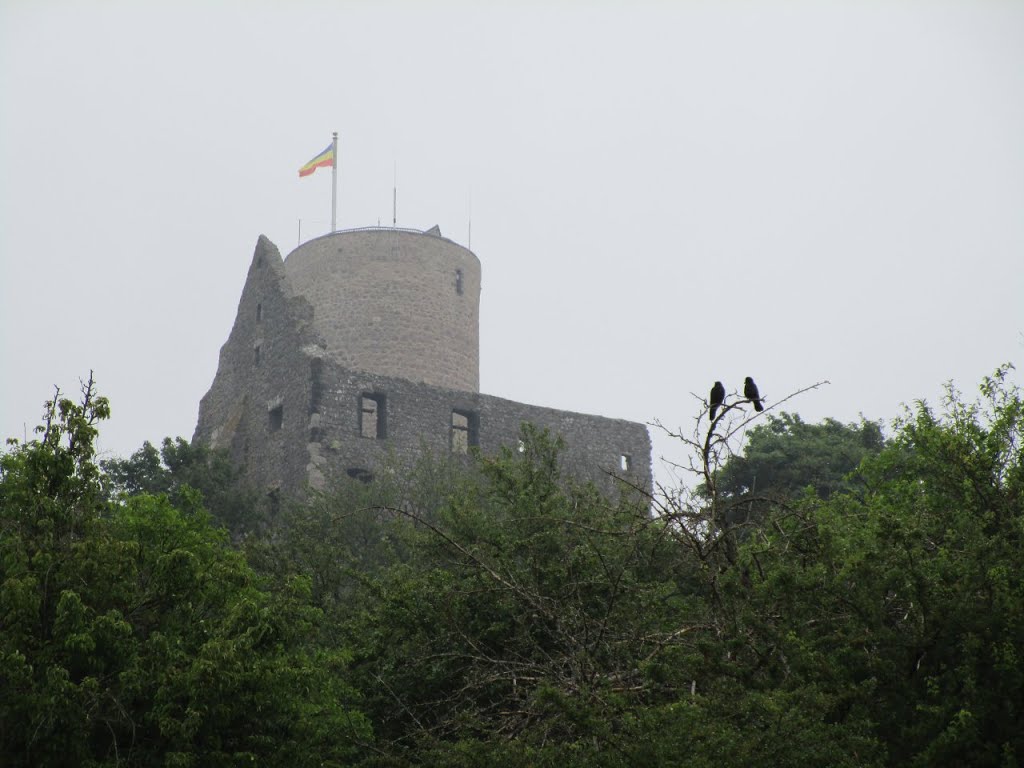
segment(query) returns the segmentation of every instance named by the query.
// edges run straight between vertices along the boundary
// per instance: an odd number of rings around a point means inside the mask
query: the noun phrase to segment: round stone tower
[[[479,391],[479,302],[481,278],[480,262],[470,250],[442,237],[437,227],[427,232],[382,228],[341,231],[303,243],[286,257],[284,270],[294,291],[311,302],[314,311],[313,326],[325,343],[327,354],[346,367],[471,392]]]

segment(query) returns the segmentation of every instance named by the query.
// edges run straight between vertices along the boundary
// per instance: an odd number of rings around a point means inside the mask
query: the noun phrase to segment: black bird
[[[720,381],[716,381],[710,393],[710,420],[714,421],[718,407],[724,402],[725,394],[725,389],[723,385]]]
[[[744,392],[744,397],[753,402],[755,411],[760,412],[764,409],[757,386],[751,377],[745,377]]]

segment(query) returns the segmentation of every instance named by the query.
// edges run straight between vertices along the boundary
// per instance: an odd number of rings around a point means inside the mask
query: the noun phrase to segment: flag
[[[335,159],[334,145],[333,141],[328,147],[300,168],[298,172],[300,177],[303,177],[312,174],[317,168],[324,167],[333,167]]]

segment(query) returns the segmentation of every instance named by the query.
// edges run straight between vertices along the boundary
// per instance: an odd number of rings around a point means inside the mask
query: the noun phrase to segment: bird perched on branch
[[[753,404],[755,411],[760,412],[764,410],[760,395],[757,386],[751,377],[745,377],[744,392],[744,397],[753,402]]]
[[[710,420],[714,421],[718,409],[724,401],[725,395],[725,389],[723,385],[720,381],[716,381],[710,393],[709,403],[710,405]]]

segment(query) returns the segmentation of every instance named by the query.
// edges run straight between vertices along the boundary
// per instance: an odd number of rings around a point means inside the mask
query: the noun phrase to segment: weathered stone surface
[[[390,229],[370,229],[337,233],[312,240],[296,248],[285,260],[285,271],[295,293],[306,298],[314,308],[313,326],[324,342],[326,353],[348,367],[469,391],[479,390],[479,324],[480,262],[470,250],[437,235]]]
[[[202,401],[194,439],[228,450],[255,483],[295,494],[308,486],[321,487],[333,477],[369,477],[384,456],[411,463],[424,449],[441,453],[476,444],[486,454],[517,444],[521,423],[528,422],[561,435],[566,440],[565,469],[610,488],[610,474],[625,475],[644,487],[651,483],[651,446],[646,427],[635,423],[517,403],[478,393],[478,335],[479,262],[471,252],[433,235],[387,230],[342,232],[302,245],[283,262],[276,247],[261,235],[244,286],[234,327],[222,348],[216,378]],[[461,295],[454,284],[456,269],[461,270]],[[371,267],[386,262],[388,269]]]

